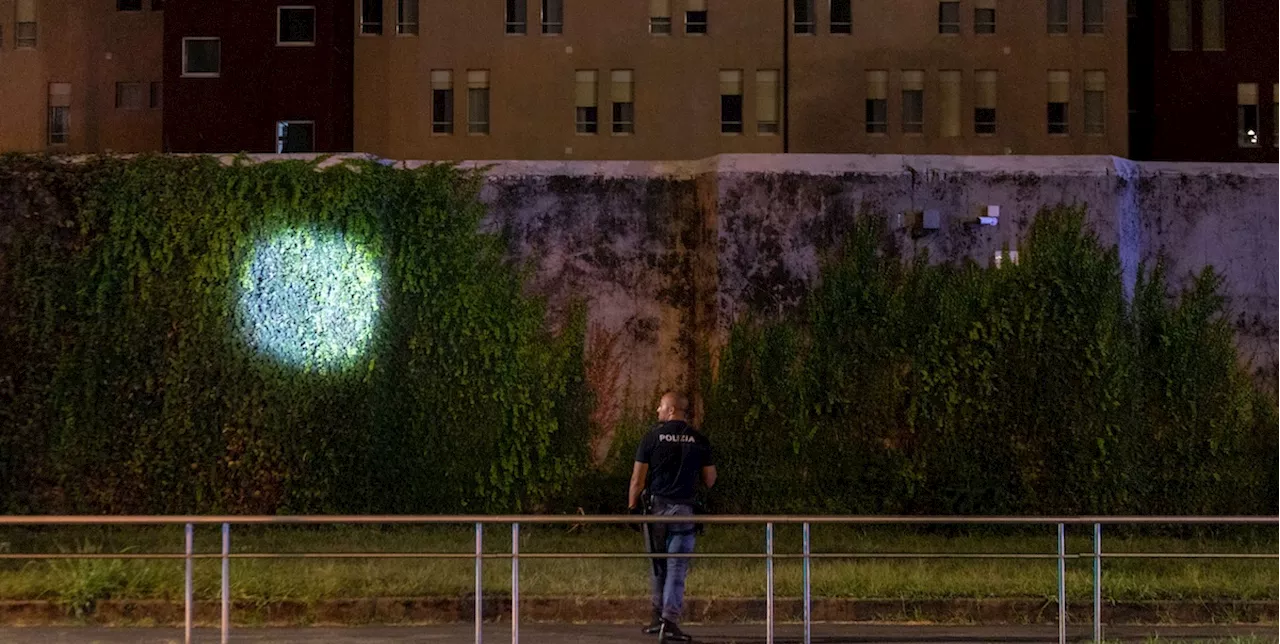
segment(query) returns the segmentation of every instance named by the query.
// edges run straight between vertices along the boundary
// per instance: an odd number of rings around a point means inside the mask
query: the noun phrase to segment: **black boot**
[[[659,640],[660,644],[664,644],[670,642],[691,642],[692,638],[681,631],[676,623],[663,618],[659,636]]]
[[[657,634],[661,631],[662,623],[661,610],[656,608],[652,612],[650,623],[647,626],[643,628],[642,632],[646,634]]]

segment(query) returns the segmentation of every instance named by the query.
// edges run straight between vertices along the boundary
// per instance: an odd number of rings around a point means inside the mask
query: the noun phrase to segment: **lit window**
[[[382,34],[383,12],[383,4],[382,0],[361,0],[361,22],[360,33],[367,35],[378,35]]]
[[[1084,72],[1084,135],[1099,136],[1105,134],[1106,108],[1106,72],[1098,70]]]
[[[489,74],[488,70],[468,70],[468,134],[475,135],[486,135],[490,133],[490,97]]]
[[[975,0],[974,30],[976,34],[992,34],[996,33],[996,13],[995,0]]]
[[[543,34],[559,34],[563,33],[563,0],[542,0],[541,9],[541,28]]]
[[[527,32],[527,7],[526,0],[506,0],[505,11],[505,34],[521,35]]]
[[[814,12],[814,0],[793,0],[794,4],[793,9],[793,22],[794,34],[811,35],[815,33],[816,27]]]
[[[634,78],[632,70],[611,70],[612,132],[616,135],[626,135],[633,134],[635,130],[634,115]]]
[[[1201,19],[1202,35],[1202,49],[1210,51],[1220,51],[1225,49],[1224,22],[1224,0],[1202,0],[1202,15]]]
[[[980,135],[991,135],[997,132],[997,98],[998,72],[994,70],[980,70],[975,73],[975,90],[974,133]]]
[[[1258,83],[1240,83],[1238,87],[1238,146],[1244,148],[1252,148],[1259,147],[1259,110]]]
[[[278,45],[287,46],[306,46],[315,44],[315,8],[308,6],[280,6],[278,10]]]
[[[1068,33],[1068,0],[1047,0],[1047,32],[1050,34],[1064,34]]]
[[[1069,115],[1070,73],[1066,71],[1049,71],[1048,77],[1047,126],[1047,130],[1050,135],[1069,135]]]
[[[650,0],[649,25],[650,33],[657,35],[669,35],[672,31],[672,26],[670,0]]]
[[[307,153],[314,152],[314,121],[281,121],[276,124],[277,153]]]
[[[883,70],[870,70],[866,74],[865,127],[865,131],[870,134],[887,134],[887,96],[888,72]]]
[[[1187,51],[1191,50],[1190,0],[1168,0],[1169,36],[1169,48],[1174,51]]]
[[[938,15],[938,33],[943,34],[960,34],[960,9],[959,2],[949,1],[939,2]]]
[[[902,132],[908,134],[923,134],[924,106],[924,72],[919,70],[904,70],[901,77],[902,87]]]
[[[940,136],[949,138],[961,136],[961,72],[957,70],[944,70],[939,72],[939,83],[941,110],[941,121]]]
[[[16,9],[15,32],[15,47],[19,49],[33,48],[37,47],[37,37],[38,29],[35,11],[35,0],[17,0]]]
[[[722,134],[738,134],[743,132],[743,97],[742,70],[720,70],[719,75],[720,84],[721,128]]]
[[[439,135],[452,134],[454,129],[453,124],[454,100],[452,70],[432,70],[431,74],[432,92],[432,133]]]
[[[596,70],[577,70],[575,74],[575,122],[576,132],[580,134],[596,134],[598,130],[598,74]]]
[[[775,70],[757,70],[756,75],[756,94],[757,102],[756,109],[757,133],[763,135],[770,135],[779,133],[779,113],[780,93],[779,72]]]
[[[829,11],[830,9],[830,33],[835,34],[851,34],[852,24],[852,13],[851,0],[830,0]]]
[[[220,38],[190,37],[183,39],[183,77],[218,77],[220,73]]]

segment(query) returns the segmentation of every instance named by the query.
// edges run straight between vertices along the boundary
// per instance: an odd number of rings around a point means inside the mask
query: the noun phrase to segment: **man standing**
[[[634,513],[641,509],[642,493],[647,488],[651,501],[650,513],[657,516],[692,516],[695,491],[699,481],[709,488],[715,484],[716,474],[709,440],[687,422],[689,399],[680,393],[668,392],[662,396],[657,412],[659,423],[647,433],[638,447],[629,488],[628,507]],[[654,558],[651,573],[652,620],[645,633],[658,633],[660,642],[688,642],[692,639],[680,630],[678,626],[682,611],[685,582],[690,560],[682,557],[669,557],[664,559]],[[692,523],[646,524],[647,548],[650,553],[685,554],[694,552],[695,527]]]

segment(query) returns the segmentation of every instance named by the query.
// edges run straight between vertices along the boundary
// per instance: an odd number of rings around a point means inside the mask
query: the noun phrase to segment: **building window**
[[[1242,148],[1254,148],[1259,147],[1259,107],[1258,84],[1254,83],[1240,83],[1238,87],[1238,146]]]
[[[1070,88],[1070,75],[1068,71],[1055,70],[1048,73],[1047,130],[1049,135],[1067,135],[1069,131],[1069,115],[1068,111]]]
[[[278,39],[277,44],[281,46],[310,46],[315,44],[315,8],[310,6],[280,6],[278,10]]]
[[[720,88],[720,96],[721,130],[722,134],[739,134],[743,132],[743,87],[741,70],[721,70],[719,74]]]
[[[382,27],[383,17],[383,4],[382,0],[360,0],[361,4],[361,22],[360,33],[367,35],[381,35],[383,31]]]
[[[829,10],[830,28],[830,33],[835,34],[851,34],[852,26],[852,15],[851,0],[830,0]]]
[[[1083,0],[1082,9],[1082,29],[1084,34],[1100,34],[1104,33],[1104,0]]]
[[[1190,0],[1169,0],[1168,4],[1169,34],[1169,45],[1171,51],[1187,51],[1191,50]]]
[[[995,0],[976,0],[974,14],[974,30],[976,34],[996,34],[996,15]]]
[[[669,35],[672,31],[672,26],[670,0],[650,0],[649,25],[650,33],[657,35]]]
[[[757,133],[761,135],[770,135],[777,134],[780,130],[779,114],[780,94],[779,72],[775,70],[757,70],[756,75],[756,90],[757,104],[756,109]]]
[[[522,35],[526,33],[527,29],[527,7],[526,0],[506,0],[505,7],[505,33]]]
[[[419,28],[419,0],[398,0],[397,11],[397,33],[401,35],[417,35]]]
[[[276,136],[277,140],[276,153],[309,153],[314,152],[314,121],[279,121],[276,125]]]
[[[1105,134],[1106,128],[1106,72],[1099,70],[1084,72],[1084,135],[1100,136]]]
[[[116,82],[115,108],[125,110],[142,110],[147,108],[148,102],[148,92],[146,83],[134,82]]]
[[[489,74],[488,70],[468,70],[468,134],[475,135],[486,135],[490,133],[490,95]]]
[[[919,70],[903,70],[902,75],[902,131],[906,134],[923,134],[924,106],[924,72]]]
[[[866,72],[865,131],[870,134],[887,134],[887,98],[888,72],[883,70],[871,70]]]
[[[149,106],[153,109],[160,109],[163,105],[163,84],[157,80],[150,83],[149,94]]]
[[[117,11],[142,11],[142,0],[117,0]]]
[[[220,73],[220,38],[198,37],[183,38],[183,77],[218,77]]]
[[[939,83],[941,110],[941,119],[940,136],[948,138],[959,137],[961,133],[961,72],[957,70],[941,70],[939,74]]]
[[[685,34],[706,34],[708,31],[708,13],[706,5],[706,0],[687,0],[685,18]]]
[[[563,34],[563,0],[542,0],[541,7],[541,28],[543,34]]]
[[[632,70],[611,70],[612,131],[614,135],[626,135],[633,134],[635,130],[634,115],[634,79]]]
[[[598,130],[598,75],[596,70],[577,70],[575,74],[575,122],[576,132],[580,134],[596,134]]]
[[[947,2],[939,2],[938,9],[938,34],[960,34],[960,9],[959,2],[945,1]]]
[[[814,10],[814,0],[793,0],[793,24],[794,34],[811,35],[815,33],[816,29]]]
[[[998,72],[994,70],[980,70],[975,72],[975,90],[974,133],[980,135],[994,135],[997,130],[997,104]]]
[[[1047,32],[1050,34],[1068,34],[1068,0],[1047,0]]]
[[[453,123],[454,105],[452,70],[433,70],[431,74],[432,92],[432,133],[440,135],[452,134],[454,129]]]
[[[1225,49],[1224,15],[1224,0],[1203,0],[1201,25],[1202,29],[1202,49],[1209,51],[1221,51]]]
[[[48,145],[65,145],[69,142],[71,94],[72,87],[70,83],[50,83],[48,101]]]
[[[162,11],[164,7],[164,0],[151,0],[151,9],[154,11]]]
[[[35,0],[17,0],[16,9],[15,32],[15,47],[19,49],[35,48],[37,44],[37,26],[35,8]]]

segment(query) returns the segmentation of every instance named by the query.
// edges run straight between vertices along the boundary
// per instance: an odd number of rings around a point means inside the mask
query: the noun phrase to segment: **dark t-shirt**
[[[694,499],[696,486],[701,477],[702,468],[713,464],[711,445],[706,437],[684,421],[674,420],[657,425],[646,434],[639,444],[635,460],[649,465],[648,488],[651,494],[674,502],[691,503]]]

